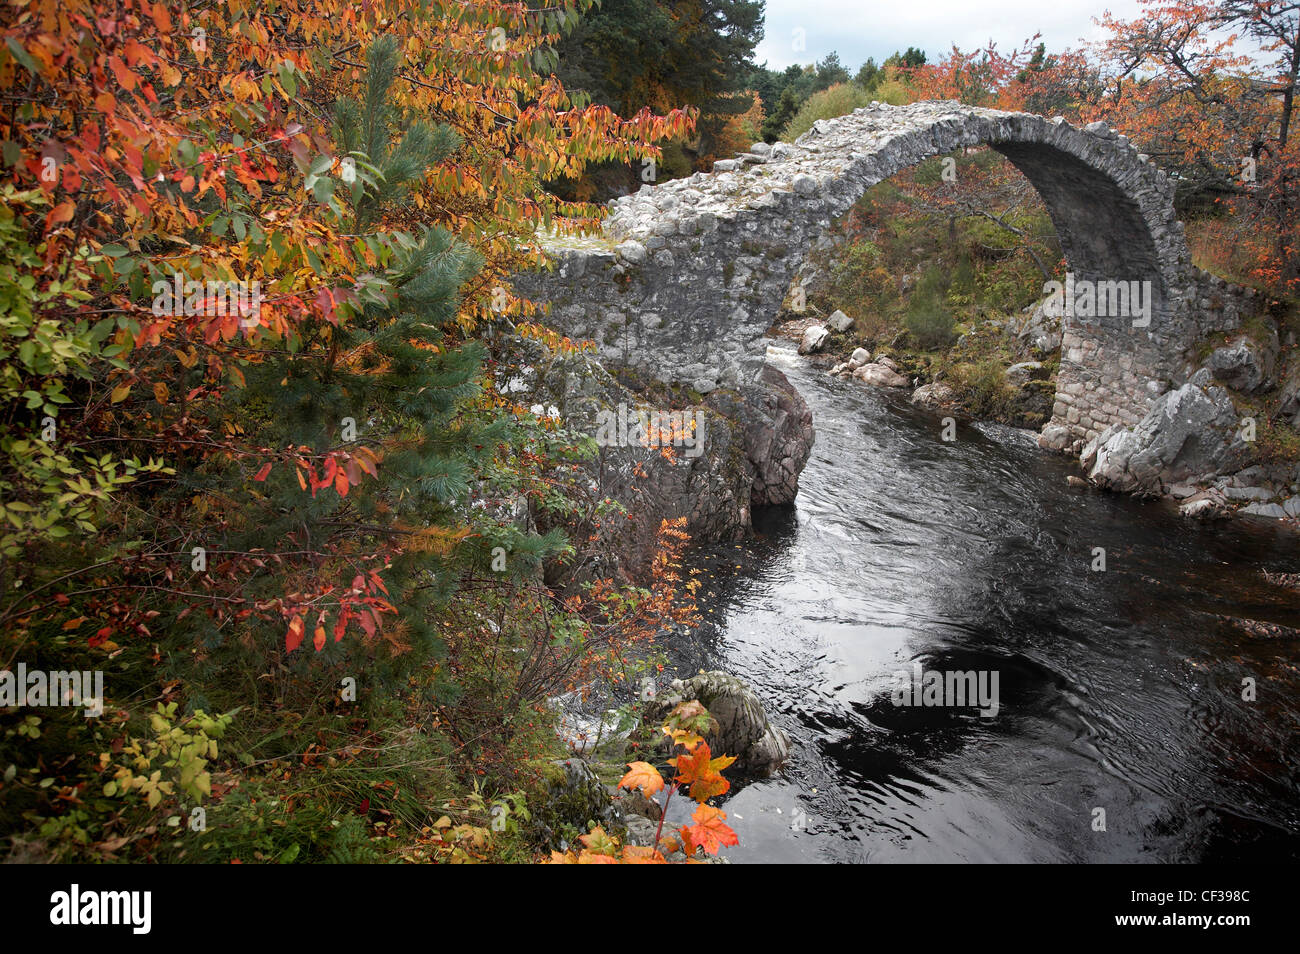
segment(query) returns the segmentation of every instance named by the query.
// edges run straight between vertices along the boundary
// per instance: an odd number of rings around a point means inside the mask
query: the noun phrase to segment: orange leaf
[[[618,788],[640,789],[647,796],[651,796],[663,789],[664,783],[660,772],[652,765],[643,761],[628,763],[630,771],[623,776],[619,783]]]
[[[75,204],[70,200],[66,200],[55,207],[47,214],[45,225],[47,231],[56,225],[71,221],[75,213]]]
[[[738,838],[735,832],[722,821],[726,818],[726,813],[712,806],[702,804],[697,807],[692,817],[694,824],[690,826],[683,826],[680,830],[689,848],[702,848],[709,854],[717,854],[722,845],[738,845]]]
[[[322,626],[318,625],[314,632],[313,643],[316,651],[322,650],[326,644],[327,636],[326,629]]]
[[[269,462],[264,464],[254,476],[254,480],[258,482],[264,482],[272,469],[272,463]]]
[[[118,56],[111,56],[108,64],[119,84],[128,91],[134,89],[137,81],[137,77]]]
[[[170,15],[164,2],[157,2],[152,5],[151,12],[151,16],[158,30],[162,34],[169,34],[172,29],[172,24]]]

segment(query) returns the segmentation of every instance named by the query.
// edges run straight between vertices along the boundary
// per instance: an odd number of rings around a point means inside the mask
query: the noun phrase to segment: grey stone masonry
[[[1046,203],[1074,279],[1081,284],[1146,283],[1151,307],[1148,321],[1128,313],[1066,318],[1054,418],[1044,430],[1043,445],[1076,452],[1107,425],[1138,423],[1158,396],[1183,383],[1192,372],[1192,346],[1209,330],[1232,326],[1251,305],[1241,289],[1230,288],[1193,268],[1173,204],[1174,184],[1124,137],[1101,123],[1078,129],[1061,119],[963,106],[955,102],[923,102],[901,107],[874,104],[837,119],[819,121],[793,144],[756,145],[738,158],[716,162],[714,171],[649,187],[613,201],[601,235],[543,240],[554,269],[516,277],[516,290],[550,306],[549,323],[563,333],[596,341],[602,361],[631,365],[660,380],[688,384],[703,393],[753,380],[764,353],[763,339],[810,248],[871,186],[927,158],[984,143],[1005,156],[1031,181]]]

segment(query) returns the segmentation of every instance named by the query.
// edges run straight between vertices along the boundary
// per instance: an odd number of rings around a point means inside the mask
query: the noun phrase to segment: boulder
[[[805,355],[818,352],[825,346],[830,334],[828,329],[819,325],[811,325],[805,330],[798,348],[798,354]]]
[[[673,680],[668,690],[646,708],[646,723],[654,724],[666,717],[677,704],[696,699],[706,708],[717,726],[704,736],[714,756],[729,755],[735,757],[734,771],[741,776],[760,777],[772,774],[788,759],[791,747],[790,739],[784,731],[770,725],[760,699],[752,688],[734,675],[718,671],[702,672],[686,680]]]
[[[900,388],[909,386],[909,380],[904,376],[882,364],[872,363],[858,368],[853,374],[854,378],[866,384],[881,387]]]
[[[1015,364],[1006,369],[1005,376],[1008,384],[1019,387],[1039,377],[1043,367],[1042,363],[1038,361],[1027,361]]]
[[[1223,495],[1216,490],[1210,489],[1193,495],[1180,504],[1179,509],[1180,514],[1191,519],[1207,520],[1225,517],[1230,513],[1230,509]]]
[[[1257,502],[1248,505],[1242,509],[1242,512],[1263,517],[1282,519],[1290,516],[1286,510],[1282,505],[1275,503],[1268,503]]]
[[[854,324],[854,319],[850,317],[840,310],[835,310],[828,318],[825,325],[832,331],[838,333],[842,333],[851,328]]]
[[[1147,415],[1133,429],[1112,426],[1096,436],[1084,448],[1080,460],[1091,482],[1104,488],[1128,492],[1162,494],[1169,486],[1236,469],[1244,462],[1249,446],[1238,436],[1236,411],[1225,390],[1208,384],[1208,374],[1202,371],[1186,384],[1157,400]]]
[[[863,365],[871,362],[871,355],[866,349],[858,348],[854,350],[847,363],[854,370]]]
[[[1049,354],[1060,349],[1062,341],[1061,317],[1047,314],[1043,304],[1050,299],[1045,299],[1026,309],[1023,318],[1009,321],[1005,330],[1007,334],[1015,334],[1020,341],[1031,346],[1040,353]]]
[[[1261,344],[1244,335],[1227,345],[1212,352],[1205,364],[1215,378],[1235,390],[1245,393],[1255,392],[1271,384],[1278,351],[1276,336],[1269,343]]]
[[[916,389],[911,396],[911,403],[934,410],[938,410],[955,403],[957,399],[957,393],[951,386],[944,382],[932,382]]]
[[[799,476],[810,455],[815,439],[812,415],[801,395],[780,370],[772,365],[763,365],[755,382],[741,389],[738,400],[732,402],[729,391],[710,396],[709,404],[737,425],[743,440],[744,455],[753,473],[748,495],[752,507],[793,503],[798,491]]]

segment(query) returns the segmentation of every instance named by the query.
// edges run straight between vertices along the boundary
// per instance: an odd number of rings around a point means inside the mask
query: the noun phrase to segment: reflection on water
[[[780,777],[739,786],[725,803],[742,843],[727,852],[732,861],[1183,861],[1300,859],[1300,593],[1265,581],[1261,569],[1300,573],[1300,540],[1267,524],[1196,525],[1182,520],[1169,505],[1069,489],[1070,463],[1037,450],[1032,435],[996,426],[961,426],[957,443],[942,443],[938,419],[909,407],[905,397],[829,378],[785,352],[773,354],[813,409],[818,436],[795,507],[761,513],[752,542],[699,549],[705,624],[670,647],[678,671],[723,668],[750,680],[795,744],[795,756]],[[900,707],[891,704],[892,674],[920,662],[929,670],[997,670],[1001,710],[989,720],[968,709]],[[1256,702],[1241,700],[1243,678],[1259,686]],[[1091,571],[1096,547],[1105,549],[1106,571]],[[1095,808],[1105,808],[1106,831],[1093,831]]]

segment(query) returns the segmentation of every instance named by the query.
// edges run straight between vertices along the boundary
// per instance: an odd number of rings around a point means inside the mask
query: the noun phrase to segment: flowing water
[[[755,540],[696,550],[705,623],[669,648],[676,670],[727,669],[750,681],[794,744],[794,756],[780,775],[738,786],[723,802],[742,844],[725,852],[732,861],[1153,862],[1300,860],[1300,591],[1269,582],[1262,570],[1300,574],[1300,537],[1271,524],[1241,521],[1207,527],[1183,520],[1169,504],[1068,488],[1071,462],[1038,450],[1032,434],[994,425],[961,425],[955,442],[944,443],[938,418],[909,406],[904,396],[832,378],[776,348],[770,357],[800,390],[813,412],[818,437],[795,505],[758,514]],[[892,702],[895,671],[926,669],[997,672],[1000,710],[989,718],[970,708],[898,706]],[[1105,549],[1106,570],[1093,571],[1097,547]],[[1245,679],[1254,679],[1255,701],[1242,700]]]

